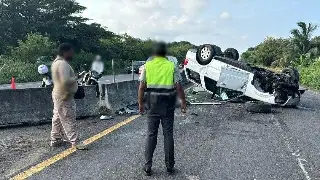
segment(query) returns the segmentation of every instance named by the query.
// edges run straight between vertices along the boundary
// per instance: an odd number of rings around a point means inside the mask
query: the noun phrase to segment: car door
[[[245,93],[244,92],[246,91],[247,85],[249,78],[250,73],[231,66],[223,66],[222,68],[221,66],[220,76],[217,82],[217,86],[220,87],[226,88],[228,89],[237,91]]]

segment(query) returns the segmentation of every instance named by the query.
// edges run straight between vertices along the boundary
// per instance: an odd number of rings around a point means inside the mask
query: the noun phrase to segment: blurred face
[[[100,57],[99,55],[95,57],[94,61],[101,61],[101,55]]]
[[[74,54],[74,50],[72,49],[69,51],[64,53],[64,57],[67,61],[71,61],[73,58]]]

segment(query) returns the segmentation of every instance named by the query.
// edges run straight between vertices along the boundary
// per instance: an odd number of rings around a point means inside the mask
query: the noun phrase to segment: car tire
[[[208,44],[204,44],[199,47],[196,56],[197,62],[201,65],[206,65],[210,63],[212,61],[213,57],[221,54],[221,49],[217,46]]]
[[[291,77],[291,81],[292,79],[293,81],[298,83],[299,81],[299,73],[296,69],[292,68],[286,68],[282,70],[282,73],[287,74]]]
[[[220,47],[215,45],[212,45],[216,52],[216,56],[220,56],[224,54],[223,53]]]
[[[272,106],[273,105],[262,102],[258,101],[248,101],[250,102],[246,102],[245,105],[246,110],[251,113],[271,113]]]
[[[250,65],[249,65],[244,62],[240,61],[236,61],[233,59],[232,59],[225,57],[224,57],[219,56],[215,57],[216,58],[214,59],[219,61],[227,64],[238,68],[249,72],[253,72],[253,70]]]
[[[236,49],[232,48],[227,48],[224,52],[225,57],[236,60],[239,60],[239,53]]]

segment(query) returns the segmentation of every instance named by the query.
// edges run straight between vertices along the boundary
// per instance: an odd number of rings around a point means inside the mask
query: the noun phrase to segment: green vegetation
[[[77,54],[72,64],[77,72],[88,69],[94,56],[98,54],[102,56],[106,65],[106,73],[111,73],[111,60],[115,59],[115,67],[116,73],[122,73],[125,67],[129,65],[132,60],[146,60],[150,54],[152,40],[143,40],[132,37],[127,34],[115,34],[99,24],[95,23],[88,24],[88,19],[79,15],[87,8],[72,0],[41,0],[37,1],[21,0],[0,0],[0,83],[9,83],[12,76],[16,77],[16,82],[37,81],[41,79],[37,72],[37,66],[44,63],[49,65],[56,55],[56,49],[59,43],[64,42],[69,42],[75,46]],[[319,27],[310,23],[298,22],[297,28],[290,31],[291,36],[288,38],[276,38],[268,37],[261,43],[255,47],[250,48],[242,54],[242,59],[247,62],[266,67],[275,68],[283,68],[289,66],[297,67],[300,71],[301,75],[301,82],[306,85],[320,90],[320,65],[319,61],[320,53],[320,36],[313,36],[314,31]],[[175,56],[182,62],[188,49],[196,47],[187,41],[169,43],[169,54]]]
[[[88,19],[79,15],[87,8],[72,0],[40,0],[36,1],[22,0],[1,0],[0,7],[0,84],[10,82],[12,76],[15,76],[17,82],[38,81],[42,78],[37,74],[37,66],[40,64],[49,64],[56,57],[56,49],[59,43],[68,42],[75,46],[77,54],[72,64],[77,72],[84,70],[88,70],[95,55],[101,55],[106,65],[106,73],[111,73],[111,60],[114,59],[116,73],[120,73],[124,71],[125,66],[129,66],[132,60],[146,60],[150,54],[152,40],[143,40],[132,37],[126,34],[116,34],[96,23],[88,24]],[[169,49],[170,55],[176,56],[180,62],[183,60],[188,49],[195,46],[188,42],[174,42],[169,44]]]
[[[297,28],[290,31],[291,35],[289,38],[278,38],[268,37],[261,43],[255,47],[252,47],[242,54],[241,59],[249,63],[266,67],[275,68],[277,69],[287,67],[289,66],[296,67],[300,72],[301,83],[306,86],[319,90],[320,90],[320,36],[313,36],[314,31],[318,28],[318,26],[303,22],[297,22]]]
[[[318,58],[312,65],[305,67],[300,68],[301,79],[301,83],[313,88],[317,90],[320,90],[320,58]]]

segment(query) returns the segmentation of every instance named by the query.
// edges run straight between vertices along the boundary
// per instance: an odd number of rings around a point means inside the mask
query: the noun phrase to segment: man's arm
[[[180,82],[182,81],[182,78],[178,68],[176,66],[175,68],[174,75],[174,79],[175,87],[177,91],[179,98],[181,101],[181,110],[184,114],[186,111],[186,100],[184,90]]]
[[[179,98],[181,101],[181,110],[184,114],[186,111],[186,99],[184,90],[181,84],[180,83],[176,83],[175,85]]]
[[[144,93],[146,86],[145,82],[140,82],[138,94],[138,100],[139,106],[139,110],[142,110],[141,114],[144,110],[144,101],[143,103],[144,97]]]
[[[78,81],[74,78],[76,77],[71,77],[70,73],[71,71],[68,65],[64,63],[61,63],[59,66],[58,71],[60,79],[60,81],[63,85],[68,86],[72,84],[77,82]]]
[[[100,73],[101,75],[104,71],[104,64],[105,63],[101,62],[101,66]]]
[[[146,83],[146,71],[144,68],[143,71],[142,70],[141,75],[139,79],[140,81],[139,89],[138,93],[138,97],[139,111],[140,113],[144,113],[144,101],[143,103],[144,97],[144,93],[147,86]]]

